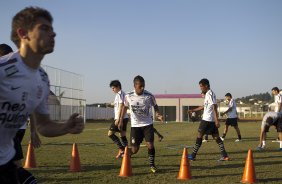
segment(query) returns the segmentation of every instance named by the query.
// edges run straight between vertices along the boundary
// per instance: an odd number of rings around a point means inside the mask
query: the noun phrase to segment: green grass
[[[134,176],[127,178],[122,178],[118,177],[120,170],[121,160],[114,160],[117,153],[117,148],[107,136],[107,131],[110,123],[87,123],[85,130],[81,135],[68,135],[56,138],[47,138],[41,137],[43,145],[35,151],[38,168],[29,170],[33,173],[40,183],[71,183],[75,184],[102,183],[162,183],[182,183],[176,179],[179,169],[183,147],[182,145],[193,146],[195,142],[198,127],[198,123],[173,123],[163,124],[158,123],[154,126],[162,133],[165,138],[162,142],[155,141],[156,153],[156,164],[159,169],[159,173],[151,174],[148,166],[147,151],[146,147],[141,147],[139,153],[131,159]],[[258,143],[258,138],[260,127],[260,122],[239,123],[242,134],[243,141],[235,144],[236,135],[235,130],[231,127],[224,143],[227,151],[232,160],[228,162],[218,163],[217,160],[220,156],[219,149],[215,141],[211,141],[207,143],[203,143],[195,162],[190,162],[193,179],[185,182],[190,183],[239,183],[242,177],[243,172],[248,149],[252,149],[254,154],[254,159],[257,179],[261,183],[282,183],[282,152],[277,151],[280,144],[270,142],[277,137],[276,131],[272,127],[268,135],[267,150],[263,152],[254,151]],[[74,173],[68,172],[73,142],[77,142],[82,167],[84,171]],[[28,132],[23,142],[24,153],[26,153],[28,138]],[[220,134],[222,134],[224,123],[221,123]],[[172,150],[166,147],[171,144]],[[190,147],[187,152],[191,153],[192,149]]]

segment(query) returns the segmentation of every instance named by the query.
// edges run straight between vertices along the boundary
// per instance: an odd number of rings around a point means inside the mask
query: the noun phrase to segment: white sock
[[[280,148],[282,148],[282,141],[280,141]]]
[[[266,142],[265,144],[265,141],[262,141],[262,146],[265,146]]]

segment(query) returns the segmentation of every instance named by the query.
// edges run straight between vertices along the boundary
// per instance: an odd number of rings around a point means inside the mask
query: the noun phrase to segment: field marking
[[[193,148],[193,146],[185,145],[181,144],[178,144],[174,145],[168,145],[164,147],[168,149],[178,150],[182,150],[184,148]]]

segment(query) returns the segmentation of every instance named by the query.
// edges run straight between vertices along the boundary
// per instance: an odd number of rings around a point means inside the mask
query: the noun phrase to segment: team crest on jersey
[[[38,89],[37,94],[37,98],[40,99],[41,98],[43,94],[43,90],[42,86],[37,86]]]
[[[13,75],[18,72],[19,72],[18,68],[14,65],[11,66],[5,69],[6,76],[8,77]]]

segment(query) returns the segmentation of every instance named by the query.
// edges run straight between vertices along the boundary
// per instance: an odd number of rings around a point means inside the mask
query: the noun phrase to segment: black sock
[[[226,133],[223,133],[222,138],[225,138],[226,137]]]
[[[238,138],[240,141],[241,139],[241,135],[239,133]]]
[[[118,148],[122,150],[126,149],[125,148],[120,141],[120,139],[114,134],[113,134],[109,136],[113,141],[116,145],[117,143]]]
[[[196,141],[195,145],[193,149],[192,156],[194,158],[196,158],[197,153],[201,146],[202,142],[202,138],[197,138]]]
[[[127,136],[122,136],[121,139],[122,144],[124,147],[128,146],[128,141],[126,137]]]
[[[221,154],[223,157],[227,157],[228,156],[225,150],[224,145],[222,140],[218,137],[216,141],[220,149],[221,153]]]
[[[17,169],[18,173],[18,176],[20,183],[29,184],[37,184],[37,181],[35,177],[28,171],[21,167]]]
[[[154,163],[155,157],[155,148],[151,149],[148,149],[149,164],[151,166],[155,166],[155,161]]]

